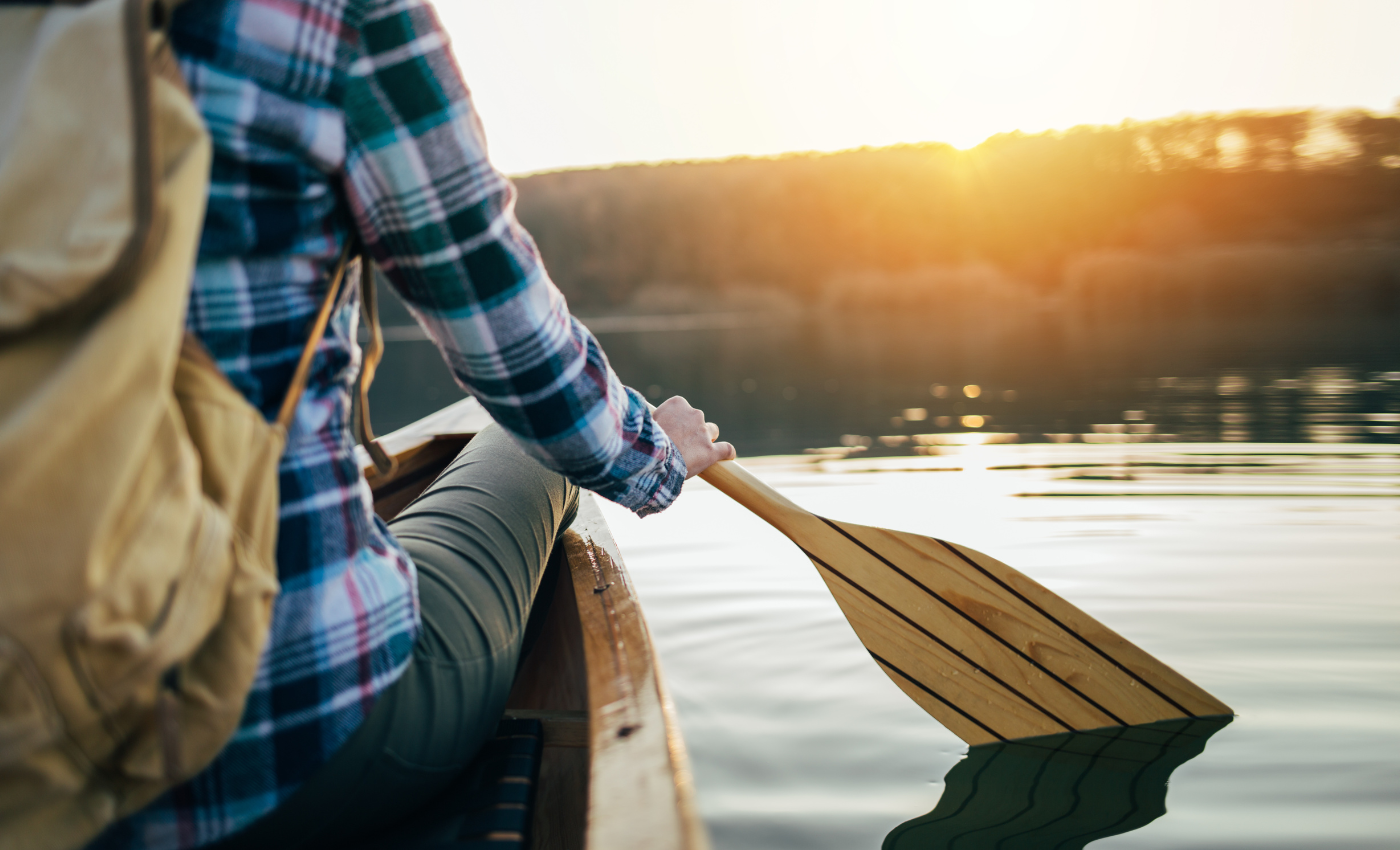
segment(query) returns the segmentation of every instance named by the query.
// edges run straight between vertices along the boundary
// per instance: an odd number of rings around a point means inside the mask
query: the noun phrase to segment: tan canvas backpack
[[[235,730],[267,636],[276,583],[277,468],[285,433],[349,256],[343,256],[277,423],[270,424],[232,387],[182,325],[208,186],[211,143],[183,86],[162,27],[171,5],[157,0],[94,0],[86,3],[0,4],[0,850],[75,847],[210,762]]]

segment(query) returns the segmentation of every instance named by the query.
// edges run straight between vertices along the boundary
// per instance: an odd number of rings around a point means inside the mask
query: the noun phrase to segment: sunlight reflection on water
[[[1047,445],[941,447],[937,456],[851,459],[757,458],[745,464],[806,508],[834,518],[948,538],[987,552],[1033,576],[1235,707],[1240,717],[1172,775],[1166,815],[1135,831],[1095,842],[1095,848],[1392,848],[1400,826],[1400,482],[1400,453],[1384,445]],[[966,747],[909,701],[869,659],[807,559],[783,537],[703,482],[690,481],[682,499],[663,515],[641,521],[609,504],[607,514],[641,595],[693,760],[701,808],[719,850],[747,848],[877,848],[890,829],[931,811]]]

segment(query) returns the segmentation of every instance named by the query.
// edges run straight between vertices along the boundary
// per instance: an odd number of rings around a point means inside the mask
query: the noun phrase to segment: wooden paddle
[[[699,476],[790,537],[812,560],[867,650],[892,680],[921,707],[970,745],[1106,727],[1135,725],[1171,719],[1232,715],[1230,708],[1161,662],[1018,571],[986,555],[951,543],[913,534],[832,521],[806,512],[733,461],[722,461]]]

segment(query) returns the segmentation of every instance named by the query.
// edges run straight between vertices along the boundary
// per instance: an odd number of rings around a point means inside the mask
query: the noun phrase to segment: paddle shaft
[[[811,514],[779,493],[756,477],[736,461],[720,461],[712,465],[698,476],[729,496],[785,534],[791,534],[803,519],[810,518]]]

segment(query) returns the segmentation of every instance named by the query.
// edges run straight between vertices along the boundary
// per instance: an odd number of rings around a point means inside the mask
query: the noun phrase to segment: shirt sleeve
[[[442,353],[455,378],[533,457],[580,485],[644,515],[664,509],[679,495],[686,473],[683,460],[638,393],[622,385],[593,335],[569,313],[564,297],[547,275],[533,240],[514,217],[515,188],[488,160],[483,132],[445,34],[427,0],[382,0],[367,4],[358,22],[358,49],[350,56],[344,92],[347,148],[344,189],[358,229],[373,257]]]

